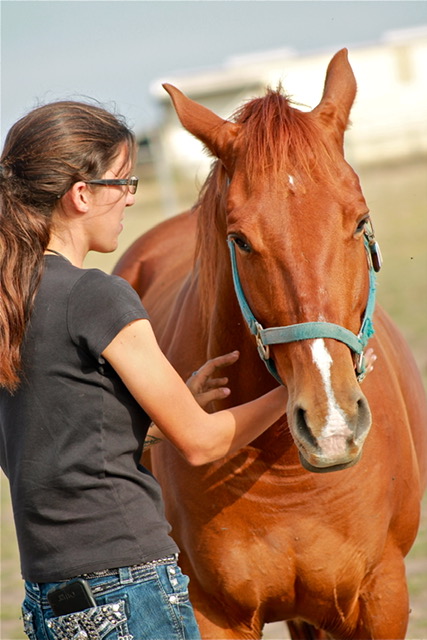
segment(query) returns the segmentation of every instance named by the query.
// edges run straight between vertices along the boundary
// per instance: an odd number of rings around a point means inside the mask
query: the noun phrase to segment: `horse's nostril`
[[[357,416],[357,421],[354,432],[355,442],[365,437],[371,425],[371,414],[368,402],[364,396],[361,396],[357,402],[358,411]]]
[[[317,448],[318,444],[316,439],[313,435],[307,423],[306,416],[306,411],[301,407],[295,408],[294,418],[295,416],[295,426],[298,433],[300,437],[304,439],[312,448]]]

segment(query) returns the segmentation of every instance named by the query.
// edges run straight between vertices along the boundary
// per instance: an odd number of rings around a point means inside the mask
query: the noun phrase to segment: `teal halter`
[[[378,244],[375,240],[373,230],[369,231],[366,230],[364,240],[369,262],[369,291],[367,304],[362,322],[360,331],[357,335],[342,326],[327,322],[307,322],[279,327],[265,328],[257,321],[248,304],[243,291],[239,277],[235,252],[235,245],[232,239],[227,239],[230,252],[234,287],[241,311],[251,332],[255,336],[259,355],[269,371],[279,383],[283,384],[270,353],[269,345],[287,343],[309,339],[326,338],[331,338],[342,342],[358,355],[356,369],[356,376],[360,383],[365,376],[365,366],[363,353],[369,339],[374,333],[372,318],[375,306],[376,273],[381,267],[381,256]]]

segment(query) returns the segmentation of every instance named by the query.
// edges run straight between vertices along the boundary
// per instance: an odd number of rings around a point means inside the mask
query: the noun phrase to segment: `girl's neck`
[[[54,254],[67,260],[68,262],[68,258],[63,254],[55,250],[48,248],[47,250],[46,248],[45,254]]]
[[[45,251],[46,255],[52,254],[61,256],[66,259],[72,264],[77,267],[83,267],[83,262],[84,256],[80,256],[79,252],[75,248],[71,246],[66,245],[63,243],[55,242],[54,238],[52,238],[51,241]]]

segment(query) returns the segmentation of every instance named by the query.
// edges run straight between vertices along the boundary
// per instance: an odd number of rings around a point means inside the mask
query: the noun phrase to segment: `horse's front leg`
[[[287,624],[289,631],[290,636],[292,640],[327,640],[332,637],[325,632],[320,629],[316,628],[307,622],[294,620],[295,621],[287,621],[286,625]]]
[[[215,595],[209,594],[205,592],[193,576],[190,580],[190,599],[193,605],[195,614],[199,627],[201,636],[203,640],[260,640],[262,637],[262,624],[259,616],[256,612],[244,611],[238,606],[235,611],[227,600]]]
[[[404,559],[400,550],[389,544],[384,554],[383,559],[366,579],[361,588],[358,604],[358,614],[356,626],[352,628],[350,633],[347,627],[341,633],[333,634],[333,637],[363,640],[400,640],[405,638],[409,616],[409,600]]]

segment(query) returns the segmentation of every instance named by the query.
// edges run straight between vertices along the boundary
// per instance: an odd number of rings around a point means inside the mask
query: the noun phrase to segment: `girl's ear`
[[[86,183],[82,181],[80,181],[73,184],[70,189],[66,192],[62,198],[63,205],[68,209],[71,207],[77,213],[86,213],[89,208],[90,200],[92,195]]]

